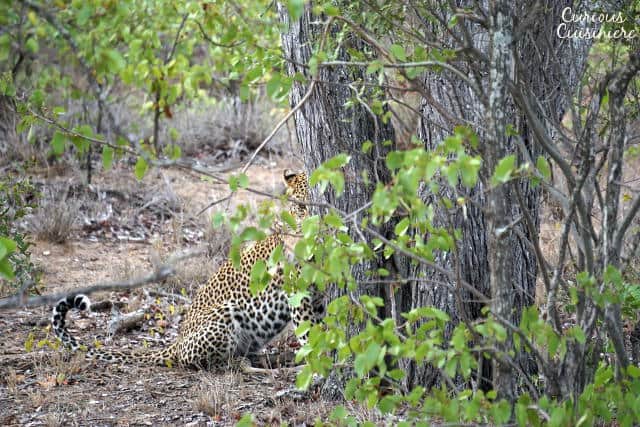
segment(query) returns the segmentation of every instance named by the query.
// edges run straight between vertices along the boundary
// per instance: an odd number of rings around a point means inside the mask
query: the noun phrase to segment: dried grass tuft
[[[170,125],[175,131],[166,131],[165,141],[171,141],[173,132],[173,141],[181,146],[184,154],[195,157],[203,152],[211,152],[216,160],[239,159],[251,154],[271,132],[284,113],[277,108],[266,98],[260,98],[247,102],[241,102],[237,97],[226,97],[213,104],[209,103],[194,105],[187,109],[175,113]],[[289,132],[288,128],[283,127],[264,149],[264,153],[279,155],[295,152],[297,145],[293,143],[293,133]]]
[[[44,191],[38,207],[29,221],[32,233],[39,239],[48,241],[54,243],[64,243],[70,236],[74,226],[79,216],[80,208],[80,201],[69,196],[69,185],[62,189],[55,186]]]
[[[240,374],[233,372],[229,372],[220,376],[205,376],[197,389],[197,395],[193,402],[194,409],[203,413],[209,416],[214,420],[219,421],[224,415],[232,410],[232,402],[235,400],[229,391],[237,387],[241,379]]]

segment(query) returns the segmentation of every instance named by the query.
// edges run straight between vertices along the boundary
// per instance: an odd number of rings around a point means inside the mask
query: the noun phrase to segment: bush
[[[19,288],[29,281],[37,282],[39,278],[35,267],[30,258],[30,249],[31,243],[23,232],[18,228],[18,222],[34,207],[39,194],[29,179],[22,179],[14,180],[10,177],[1,177],[0,182],[0,236],[4,236],[15,243],[15,249],[4,258],[8,260],[11,271],[15,278],[12,283],[12,287]],[[5,289],[5,281],[0,278],[0,294],[4,295],[13,289]]]

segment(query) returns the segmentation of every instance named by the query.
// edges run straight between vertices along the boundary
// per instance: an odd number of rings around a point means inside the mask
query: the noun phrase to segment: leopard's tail
[[[52,314],[51,323],[54,332],[58,338],[62,341],[63,345],[73,351],[79,350],[80,345],[75,337],[71,335],[66,327],[66,314],[71,309],[76,309],[81,311],[90,310],[90,300],[86,295],[82,294],[72,295],[62,299],[54,306]]]
[[[138,353],[126,353],[112,350],[95,348],[88,348],[86,355],[86,359],[93,359],[113,363],[150,363],[158,365],[166,365],[171,366],[175,361],[175,351],[176,345],[175,343],[159,351],[150,351]],[[54,306],[51,321],[52,327],[56,336],[60,339],[64,346],[73,351],[77,351],[82,345],[68,330],[66,326],[66,314],[71,309],[76,309],[80,311],[90,310],[90,300],[86,295],[82,294],[68,296],[62,299]]]

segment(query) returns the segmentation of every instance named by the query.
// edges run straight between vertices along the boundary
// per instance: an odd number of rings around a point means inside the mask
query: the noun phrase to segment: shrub
[[[15,250],[11,251],[7,257],[10,267],[15,278],[12,282],[12,287],[20,288],[29,281],[38,282],[39,276],[30,258],[30,249],[31,243],[26,236],[19,228],[17,223],[34,207],[39,194],[29,179],[19,179],[15,180],[8,176],[0,178],[0,236],[4,236],[15,243]],[[5,281],[0,278],[0,294],[4,295],[12,289],[5,289]]]

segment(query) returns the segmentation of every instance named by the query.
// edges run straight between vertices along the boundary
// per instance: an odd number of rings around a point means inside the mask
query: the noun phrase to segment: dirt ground
[[[241,192],[228,203],[219,203],[201,215],[196,214],[210,203],[228,194],[228,187],[205,180],[192,173],[176,170],[153,170],[139,183],[133,176],[130,166],[119,164],[115,170],[95,176],[91,187],[96,194],[111,195],[80,206],[81,220],[75,225],[67,242],[57,245],[37,239],[32,249],[32,259],[43,272],[41,293],[54,293],[98,283],[131,278],[151,270],[154,263],[172,253],[209,243],[209,253],[183,262],[176,276],[163,283],[128,292],[107,292],[91,295],[92,302],[110,301],[113,306],[87,314],[69,313],[71,331],[85,343],[97,342],[110,348],[157,348],[170,342],[176,334],[184,302],[180,294],[188,295],[213,272],[225,255],[228,235],[207,229],[212,212],[248,201],[254,204],[257,200],[251,193]],[[156,367],[107,365],[84,360],[80,355],[71,355],[59,349],[49,326],[50,307],[38,307],[0,312],[0,425],[48,426],[73,425],[117,426],[138,425],[233,425],[246,413],[252,413],[256,423],[262,425],[282,424],[301,425],[313,423],[315,419],[326,419],[331,409],[313,392],[303,395],[288,392],[295,388],[295,372],[274,369],[270,374],[245,374],[233,369],[218,373]],[[263,161],[249,170],[250,186],[272,194],[282,189],[281,170],[300,166],[282,161]],[[107,336],[109,321],[120,312],[126,313],[145,309],[145,319],[130,330]],[[36,178],[48,185],[79,181],[80,171],[51,178]],[[285,337],[269,351],[290,351],[291,337]],[[152,291],[164,291],[160,297]]]

